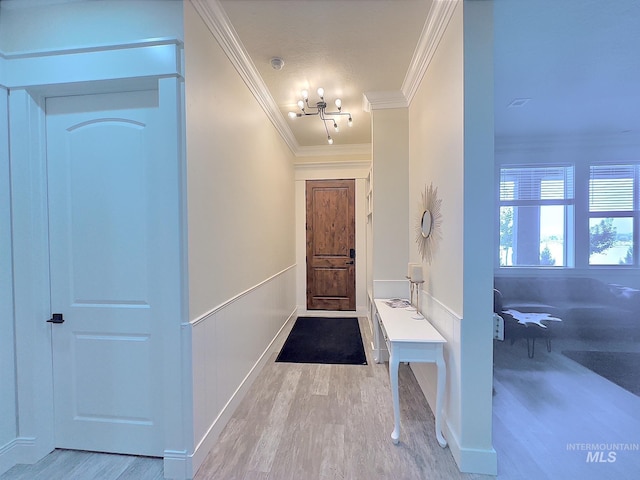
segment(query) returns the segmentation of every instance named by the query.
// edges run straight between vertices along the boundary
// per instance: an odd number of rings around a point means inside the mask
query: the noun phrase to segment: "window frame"
[[[634,160],[603,161],[595,159],[583,162],[544,161],[513,162],[506,159],[496,162],[495,175],[495,232],[494,264],[496,271],[505,274],[510,271],[514,273],[518,270],[552,270],[572,269],[585,272],[601,270],[633,272],[640,269],[640,159]],[[500,227],[501,223],[500,213],[503,206],[508,206],[506,201],[501,201],[501,171],[507,168],[551,168],[558,167],[573,167],[574,194],[573,209],[565,208],[564,241],[565,266],[531,265],[501,265]],[[632,218],[633,226],[632,242],[633,246],[633,264],[612,263],[608,264],[590,264],[590,219],[599,217],[608,218]],[[634,210],[618,211],[614,210],[590,211],[590,190],[591,166],[631,166],[635,172],[633,189],[634,195]],[[538,205],[547,204],[556,204],[558,202],[542,200],[535,202],[527,201],[519,201],[521,205],[532,204]]]
[[[591,256],[589,252],[587,253],[586,264],[589,269],[616,268],[638,268],[640,265],[639,258],[640,230],[640,161],[635,161],[631,162],[627,161],[592,162],[586,165],[587,173],[587,202],[586,206],[587,244],[590,244],[590,223],[592,218],[630,218],[632,221],[632,263],[628,264],[613,263],[603,264],[591,263]],[[631,202],[631,209],[603,210],[592,210],[592,169],[600,167],[630,167],[632,171]]]
[[[497,248],[496,264],[499,269],[512,269],[519,268],[532,269],[551,268],[556,269],[573,268],[575,264],[574,251],[575,235],[576,185],[576,165],[566,162],[557,162],[553,163],[535,163],[521,164],[505,163],[498,166],[497,171]],[[563,235],[563,265],[543,265],[539,264],[501,265],[502,254],[500,225],[501,221],[501,212],[503,207],[542,207],[545,206],[561,206],[564,210]],[[508,170],[552,170],[554,169],[563,169],[563,198],[546,199],[542,198],[532,199],[502,199],[503,186],[503,171]],[[538,195],[542,196],[542,192],[538,191]]]

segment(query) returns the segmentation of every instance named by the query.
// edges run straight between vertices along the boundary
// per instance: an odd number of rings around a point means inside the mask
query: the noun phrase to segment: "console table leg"
[[[397,445],[399,441],[400,425],[399,393],[398,386],[398,376],[399,362],[391,351],[389,362],[389,368],[392,396],[394,416],[394,429],[391,435],[392,442]]]
[[[442,354],[439,354],[436,360],[437,370],[437,388],[436,397],[435,420],[436,435],[439,445],[443,448],[447,446],[447,442],[442,433],[442,410],[445,387],[446,379],[446,369],[444,359]]]

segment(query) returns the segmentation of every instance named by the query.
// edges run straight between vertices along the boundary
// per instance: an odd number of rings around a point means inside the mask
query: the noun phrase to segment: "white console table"
[[[374,343],[377,354],[376,362],[380,362],[381,341],[383,337],[389,352],[389,367],[394,413],[394,428],[391,437],[394,444],[398,444],[400,431],[400,418],[398,380],[398,370],[400,362],[424,362],[435,363],[437,367],[437,382],[436,403],[434,415],[437,440],[441,446],[445,447],[447,443],[442,433],[441,414],[446,378],[446,369],[443,353],[443,347],[446,341],[429,322],[426,318],[418,319],[411,318],[415,313],[402,308],[391,308],[384,299],[375,299]]]

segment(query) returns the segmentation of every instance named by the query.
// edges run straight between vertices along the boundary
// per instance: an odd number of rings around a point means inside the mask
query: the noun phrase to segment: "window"
[[[573,262],[569,260],[569,250],[573,245],[572,238],[568,238],[573,230],[574,188],[574,171],[572,166],[556,165],[552,166],[524,166],[504,167],[500,169],[499,205],[500,209],[500,250],[499,254],[501,266],[570,266]]]
[[[638,265],[637,254],[635,252],[636,234],[638,230],[640,186],[639,176],[640,166],[636,164],[618,165],[590,165],[589,186],[589,265]]]

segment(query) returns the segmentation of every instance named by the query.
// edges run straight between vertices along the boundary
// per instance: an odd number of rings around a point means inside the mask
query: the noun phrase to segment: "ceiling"
[[[432,4],[430,0],[220,0],[221,4],[242,44],[293,134],[300,147],[327,145],[327,134],[323,123],[318,117],[288,118],[288,111],[300,111],[297,106],[301,90],[308,89],[311,105],[320,99],[316,95],[317,87],[323,87],[329,110],[335,111],[334,99],[341,98],[343,111],[352,113],[353,127],[347,127],[346,116],[337,119],[341,131],[335,133],[329,128],[335,146],[369,144],[371,140],[370,113],[363,111],[363,92],[400,91]],[[284,59],[284,67],[280,70],[273,69],[270,62],[274,56]]]
[[[504,137],[595,136],[623,135],[640,137],[640,3],[636,0],[540,0],[526,1],[496,0],[494,4],[494,43],[495,123],[496,135]],[[508,107],[516,99],[531,99],[521,107]]]
[[[239,58],[252,78],[245,77],[245,81],[256,84],[262,103],[287,141],[300,156],[306,150],[319,153],[368,151],[371,135],[370,114],[363,109],[363,93],[396,93],[405,99],[417,84],[415,61],[426,50],[424,38],[433,38],[433,26],[448,0],[192,0],[194,5],[206,3],[216,11],[243,53]],[[494,0],[494,61],[492,66],[494,73],[494,109],[496,137],[528,137],[616,135],[640,140],[640,0]],[[325,97],[330,107],[338,95],[343,101],[343,110],[353,115],[353,127],[347,128],[343,118],[339,134],[332,133],[334,145],[328,146],[323,123],[316,117],[289,119],[286,113],[296,109],[302,88],[309,89],[311,102],[316,101],[315,91],[320,86],[325,89]],[[87,0],[1,0],[4,8],[19,8]],[[274,57],[281,57],[285,64],[281,70],[274,70],[269,61]]]
[[[370,114],[362,110],[364,92],[395,91],[400,92],[434,0],[218,0],[300,147],[326,146],[328,150],[339,145],[362,145],[370,142]],[[495,130],[498,137],[532,137],[532,136],[640,134],[640,3],[637,0],[494,0],[494,40]],[[317,117],[288,119],[286,113],[297,108],[301,88],[308,88],[311,100],[317,87],[325,87],[325,96],[331,106],[336,95],[343,100],[343,110],[351,112],[355,121],[352,129],[342,128],[333,136],[335,145],[327,146],[325,128]],[[270,58],[280,56],[286,64],[278,72],[271,67]],[[523,106],[510,106],[515,101]]]

